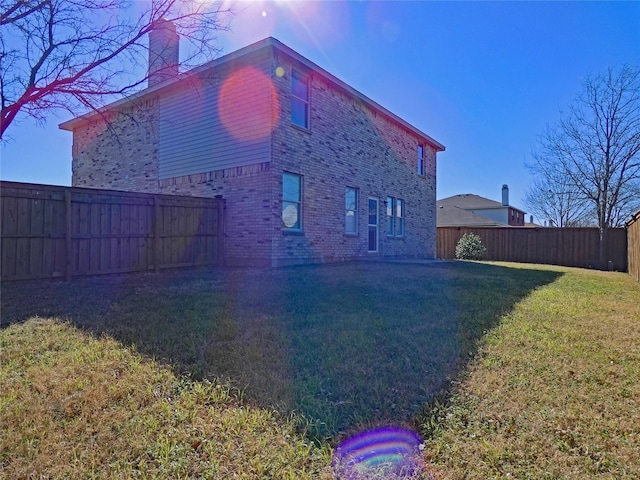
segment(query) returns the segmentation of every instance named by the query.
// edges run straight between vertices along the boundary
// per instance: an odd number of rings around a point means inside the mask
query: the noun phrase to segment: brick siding
[[[108,128],[103,120],[74,129],[73,162],[73,185],[134,191],[211,197],[221,194],[226,200],[225,258],[227,264],[254,265],[280,265],[389,256],[435,258],[436,240],[435,202],[436,198],[436,150],[425,143],[425,176],[417,174],[417,147],[421,140],[417,135],[336,86],[316,72],[310,70],[310,129],[304,130],[291,124],[290,97],[292,68],[304,73],[305,68],[286,55],[273,55],[272,72],[281,66],[286,74],[282,76],[272,75],[281,112],[271,136],[271,157],[261,163],[169,179],[158,180],[158,101],[142,101],[112,119]],[[282,175],[285,171],[301,175],[303,179],[302,233],[294,234],[282,230]],[[386,234],[385,201],[388,195],[405,200],[405,236],[400,238],[389,238]],[[358,188],[358,234],[345,235],[345,187]],[[379,252],[368,253],[368,196],[379,200]]]
[[[157,146],[158,104],[157,99],[147,99],[138,102],[124,110],[114,113],[108,113],[98,120],[83,125],[73,130],[72,163],[72,186],[154,193],[158,193],[158,150]]]
[[[426,176],[419,176],[417,172],[417,147],[420,141],[416,136],[345,92],[340,91],[319,75],[311,73],[310,122],[308,131],[291,125],[289,94],[291,69],[304,70],[281,58],[274,68],[281,66],[287,73],[284,77],[274,79],[281,99],[281,112],[279,123],[272,137],[272,157],[273,169],[278,178],[278,199],[281,200],[281,174],[285,171],[303,175],[303,235],[288,235],[282,232],[279,218],[274,227],[274,264],[299,263],[309,261],[338,261],[356,257],[397,256],[435,258],[435,150],[425,145]],[[386,234],[386,209],[383,203],[388,195],[405,200],[405,235],[401,238],[389,238]],[[345,187],[358,188],[358,235],[345,235]],[[379,199],[379,250],[377,254],[368,253],[368,196]],[[276,205],[279,215],[280,206]]]

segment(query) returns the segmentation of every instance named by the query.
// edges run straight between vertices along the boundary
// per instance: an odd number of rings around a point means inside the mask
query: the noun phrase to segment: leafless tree
[[[600,262],[604,266],[608,229],[622,225],[640,205],[640,71],[637,67],[623,66],[617,69],[608,69],[605,73],[587,78],[584,82],[582,91],[561,115],[558,124],[546,130],[539,138],[539,149],[534,154],[533,170],[551,182],[561,178],[569,189],[590,205],[600,230]]]
[[[595,218],[590,210],[589,205],[577,190],[573,189],[571,184],[564,178],[550,178],[539,174],[532,182],[525,193],[523,202],[528,211],[537,218],[549,222],[549,226],[564,227],[572,227],[591,226],[595,225]]]
[[[147,68],[139,68],[147,63],[147,35],[159,19],[167,19],[174,23],[183,40],[188,44],[186,57],[182,61],[183,67],[188,67],[212,58],[219,53],[216,41],[216,32],[226,28],[225,22],[229,11],[223,2],[184,0],[156,0],[134,1],[108,0],[0,0],[0,84],[1,122],[0,139],[19,114],[27,115],[41,122],[52,109],[64,109],[75,114],[79,107],[92,108],[106,100],[132,93],[146,82]]]

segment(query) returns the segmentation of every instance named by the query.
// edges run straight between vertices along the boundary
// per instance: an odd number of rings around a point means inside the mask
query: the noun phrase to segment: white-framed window
[[[358,189],[350,187],[345,187],[345,233],[354,235],[358,233],[357,227],[358,223],[358,217],[357,213],[358,207]]]
[[[388,196],[386,200],[386,218],[387,232],[387,236],[394,236],[395,231],[394,218],[394,198],[389,196]]]
[[[422,145],[418,145],[417,150],[417,173],[420,175],[425,175],[425,165],[424,150],[424,146]]]
[[[368,253],[374,253],[378,252],[378,217],[379,213],[378,208],[378,198],[368,197]]]
[[[307,129],[309,128],[309,84],[308,77],[294,70],[291,77],[292,81],[291,110],[291,120],[294,125]]]
[[[403,237],[405,232],[404,229],[405,205],[404,199],[402,199],[389,196],[386,201],[386,212],[387,236],[392,237]]]
[[[302,231],[302,176],[284,171],[282,179],[282,229],[292,231]]]
[[[396,236],[400,237],[404,236],[404,199],[396,199],[395,212],[395,216],[396,228],[395,230]]]

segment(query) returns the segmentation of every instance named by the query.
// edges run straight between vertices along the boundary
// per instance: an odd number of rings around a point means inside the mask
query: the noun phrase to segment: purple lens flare
[[[364,432],[346,440],[339,445],[334,452],[333,467],[338,479],[345,480],[367,479],[369,474],[377,479],[382,473],[397,478],[413,478],[424,471],[425,465],[422,459],[421,450],[422,441],[418,434],[409,430],[393,427],[386,427]]]

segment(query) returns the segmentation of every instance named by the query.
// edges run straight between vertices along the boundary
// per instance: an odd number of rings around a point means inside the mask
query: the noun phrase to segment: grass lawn
[[[23,282],[2,284],[2,322],[18,324],[0,331],[1,352],[0,389],[0,423],[4,426],[0,439],[0,472],[14,478],[73,472],[77,476],[198,477],[229,478],[331,478],[329,446],[369,426],[398,425],[417,430],[425,436],[425,457],[442,478],[486,478],[510,475],[515,478],[639,477],[640,286],[627,275],[555,267],[460,262],[423,265],[366,263],[308,266],[273,270],[242,269],[198,270],[75,279],[71,282]],[[55,318],[59,321],[26,320],[34,316]]]
[[[451,395],[441,403],[434,401],[425,411],[422,431],[428,438],[426,449],[432,461],[439,465],[444,478],[485,478],[580,479],[589,478],[640,479],[640,286],[629,275],[548,267],[563,274],[555,282],[535,291],[502,318],[499,326],[487,334],[475,360],[461,376]]]

